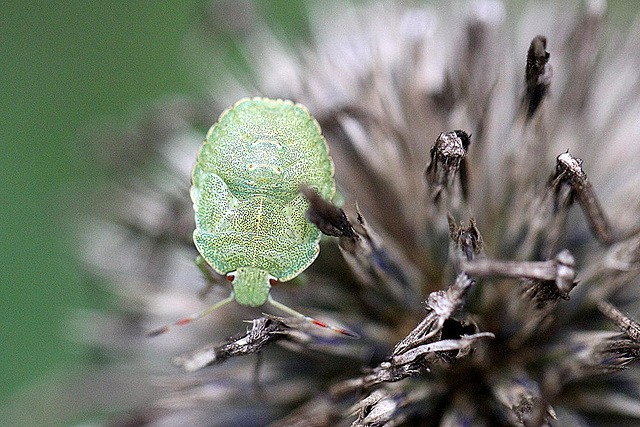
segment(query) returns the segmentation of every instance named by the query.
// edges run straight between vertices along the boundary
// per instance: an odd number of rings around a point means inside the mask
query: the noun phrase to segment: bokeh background
[[[91,303],[76,266],[73,239],[75,210],[82,205],[85,192],[100,183],[84,155],[87,145],[81,136],[109,121],[122,122],[134,111],[142,109],[149,101],[171,93],[196,94],[201,86],[185,64],[184,45],[186,32],[201,1],[122,1],[2,2],[0,41],[1,154],[2,218],[0,232],[1,258],[0,265],[0,337],[0,398],[5,399],[19,387],[41,377],[51,371],[83,360],[83,350],[69,339],[65,327],[72,308]]]
[[[87,155],[87,136],[109,123],[124,127],[153,102],[168,96],[207,97],[214,71],[209,65],[206,45],[198,43],[192,31],[206,3],[202,0],[96,1],[67,0],[56,2],[2,1],[0,21],[0,248],[0,405],[16,391],[58,370],[83,361],[86,356],[82,348],[69,337],[68,320],[78,307],[96,304],[94,296],[83,283],[83,276],[75,261],[74,235],[80,210],[89,193],[100,185],[100,176],[94,171]],[[297,0],[255,1],[267,22],[289,30],[294,38],[303,34],[304,2]],[[610,17],[624,27],[640,8],[638,0],[618,0],[609,3]],[[233,42],[221,35],[217,55],[234,55]],[[522,2],[508,2],[510,8],[517,8]]]

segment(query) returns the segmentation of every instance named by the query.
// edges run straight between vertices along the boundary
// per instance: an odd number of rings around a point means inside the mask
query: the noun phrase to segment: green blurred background
[[[0,403],[20,387],[30,383],[56,369],[83,360],[83,349],[67,340],[64,328],[73,307],[91,304],[74,261],[73,218],[75,208],[82,205],[83,190],[96,185],[98,181],[82,154],[87,142],[78,137],[98,123],[125,121],[135,111],[168,94],[207,96],[207,77],[185,40],[204,4],[204,0],[160,1],[76,1],[50,2],[3,1],[0,28],[0,127],[1,161],[0,296]],[[290,22],[302,18],[299,0],[264,1],[258,2],[261,9],[269,11],[266,21]],[[636,0],[612,2],[610,9],[614,19],[628,22],[638,9]],[[516,9],[521,2],[509,4]]]
[[[184,38],[202,1],[79,1],[52,2],[3,2],[0,29],[0,104],[2,108],[0,122],[2,207],[0,288],[0,399],[4,399],[19,387],[42,376],[53,369],[82,359],[82,349],[69,341],[63,328],[71,313],[71,307],[89,303],[74,261],[71,215],[67,206],[81,205],[82,189],[97,184],[89,165],[81,156],[85,142],[78,138],[93,124],[127,117],[128,113],[167,93],[195,94],[202,85],[185,65]]]

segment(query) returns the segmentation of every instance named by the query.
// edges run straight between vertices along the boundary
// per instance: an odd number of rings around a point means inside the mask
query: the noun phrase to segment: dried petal
[[[468,190],[468,182],[467,169],[465,159],[470,142],[470,135],[460,129],[454,131],[441,133],[430,150],[430,162],[427,167],[425,173],[426,179],[431,191],[431,197],[436,204],[438,202],[443,192],[451,194],[456,177],[458,177],[461,187],[463,199],[467,200]]]
[[[527,55],[525,79],[526,81],[526,94],[524,100],[526,107],[526,113],[527,119],[531,118],[537,110],[546,94],[551,83],[552,71],[551,67],[548,63],[550,55],[546,50],[547,40],[545,36],[537,35],[531,42]]]

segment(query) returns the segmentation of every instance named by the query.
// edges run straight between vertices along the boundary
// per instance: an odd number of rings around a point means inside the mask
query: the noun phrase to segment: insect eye
[[[272,286],[274,286],[279,283],[278,279],[274,278],[270,278],[269,280],[269,284]]]
[[[232,282],[235,278],[235,274],[231,273],[229,273],[226,275],[226,279]]]

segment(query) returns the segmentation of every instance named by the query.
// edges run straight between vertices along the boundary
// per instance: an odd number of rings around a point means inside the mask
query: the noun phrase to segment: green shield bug
[[[287,100],[275,100],[255,97],[242,99],[222,113],[217,123],[211,127],[199,152],[192,176],[191,198],[193,202],[196,226],[193,236],[194,242],[202,258],[217,272],[225,275],[234,285],[230,296],[204,311],[154,331],[151,336],[167,332],[173,326],[189,323],[234,300],[243,305],[256,307],[268,302],[275,307],[292,315],[349,336],[358,336],[352,332],[331,326],[302,314],[274,300],[270,294],[270,288],[275,283],[292,279],[306,269],[318,257],[320,231],[304,217],[309,204],[299,192],[300,185],[304,184],[314,189],[324,199],[331,200],[335,192],[334,167],[326,142],[316,121],[304,106]]]

